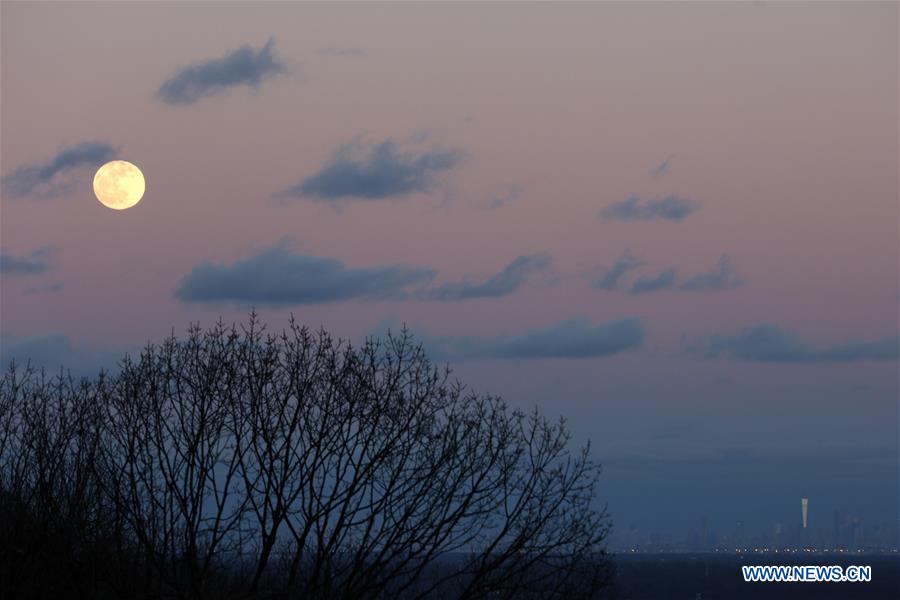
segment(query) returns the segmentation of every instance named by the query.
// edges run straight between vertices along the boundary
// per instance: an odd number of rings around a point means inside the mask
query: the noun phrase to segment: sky
[[[900,271],[898,4],[894,3],[671,3],[417,4],[4,2],[0,8],[0,176],[0,356],[88,374],[193,323],[241,322],[254,307],[272,330],[286,326],[289,316],[355,341],[407,325],[436,360],[450,362],[456,376],[477,391],[501,395],[513,406],[567,418],[577,444],[590,440],[593,456],[605,466],[599,494],[607,502],[617,534],[632,528],[679,536],[707,518],[725,531],[739,520],[758,532],[800,521],[799,497],[809,496],[811,524],[830,523],[836,509],[896,528],[900,505],[898,379]],[[116,158],[133,162],[145,173],[147,194],[132,210],[112,211],[95,200],[90,183],[97,166]]]

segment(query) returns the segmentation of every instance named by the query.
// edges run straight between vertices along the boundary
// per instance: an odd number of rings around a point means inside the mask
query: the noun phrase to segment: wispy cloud
[[[507,187],[504,191],[490,195],[486,200],[477,204],[478,207],[483,208],[488,208],[493,209],[502,207],[514,202],[521,196],[521,188],[517,185],[514,184]]]
[[[546,253],[519,256],[497,274],[480,283],[465,281],[444,284],[427,293],[430,298],[443,301],[462,300],[474,298],[493,298],[505,296],[513,293],[523,285],[531,274],[549,269],[552,261],[550,255]]]
[[[274,55],[274,38],[270,38],[262,48],[257,50],[250,45],[243,46],[221,57],[201,62],[182,68],[164,82],[157,91],[157,95],[163,102],[174,105],[190,105],[206,97],[221,93],[231,88],[242,86],[258,88],[263,81],[279,74],[286,72],[288,68]]]
[[[7,176],[3,177],[2,184],[4,195],[11,198],[34,197],[54,197],[71,190],[75,184],[65,176],[83,168],[97,168],[114,157],[117,149],[109,144],[97,141],[86,141],[76,145],[63,148],[48,161],[20,166]]]
[[[900,335],[871,341],[851,341],[836,345],[818,346],[804,341],[796,334],[770,324],[760,324],[745,329],[737,333],[712,335],[688,344],[686,348],[688,353],[707,358],[725,356],[742,361],[778,363],[836,363],[860,361],[896,361],[900,355]]]
[[[42,368],[52,372],[64,368],[74,376],[94,376],[101,370],[116,371],[119,362],[125,355],[124,351],[107,348],[91,347],[75,343],[63,333],[50,333],[25,337],[20,337],[5,333],[0,336],[0,366],[7,368],[12,360],[22,366],[29,364],[36,368]]]
[[[373,146],[364,146],[358,143],[344,145],[337,150],[331,160],[319,171],[308,177],[298,184],[279,193],[279,197],[306,197],[322,201],[336,201],[348,199],[383,199],[430,191],[433,187],[435,174],[455,168],[461,160],[461,152],[454,149],[435,149],[422,152],[402,151],[393,140],[386,140]]]
[[[180,283],[176,296],[186,302],[231,302],[262,305],[317,304],[359,299],[402,299],[432,280],[436,274],[434,270],[400,265],[365,268],[348,267],[338,259],[293,253],[281,244],[249,258],[226,265],[206,262],[196,266]]]
[[[671,167],[672,160],[674,159],[674,154],[670,154],[662,163],[650,170],[650,176],[656,178],[660,178],[666,175],[669,171]]]
[[[720,257],[718,268],[712,271],[698,274],[683,281],[679,282],[677,270],[674,266],[666,269],[655,276],[637,278],[633,283],[631,290],[631,294],[641,294],[670,289],[682,291],[714,291],[734,289],[741,286],[743,282],[735,271],[729,256],[724,254]]]
[[[640,267],[643,263],[634,256],[631,252],[626,250],[614,265],[605,272],[601,279],[594,284],[595,289],[610,291],[617,289],[623,277],[630,271]]]
[[[533,328],[512,335],[452,337],[432,335],[426,332],[413,331],[431,356],[438,360],[495,359],[595,358],[605,357],[640,348],[645,338],[644,329],[639,319],[631,317],[592,325],[587,318],[579,317],[555,323],[549,326]],[[376,334],[387,328],[387,324],[382,324]]]
[[[680,289],[688,291],[720,290],[733,289],[741,285],[742,281],[735,271],[728,255],[721,255],[719,262],[718,269],[705,273],[701,273],[687,280],[680,284]]]
[[[633,283],[630,292],[634,295],[675,288],[677,279],[677,268],[671,267],[654,276],[639,277]]]
[[[31,287],[25,289],[24,293],[27,295],[31,295],[49,293],[59,293],[64,287],[64,282],[55,282],[50,284]]]
[[[50,246],[44,246],[21,256],[17,256],[4,250],[0,249],[0,274],[7,275],[32,275],[41,274],[50,271],[53,265],[52,260],[57,251],[56,247]]]
[[[606,220],[637,221],[662,220],[680,221],[694,213],[699,209],[699,204],[694,200],[673,195],[665,197],[643,201],[637,196],[631,196],[619,202],[611,204],[600,211],[600,216]]]

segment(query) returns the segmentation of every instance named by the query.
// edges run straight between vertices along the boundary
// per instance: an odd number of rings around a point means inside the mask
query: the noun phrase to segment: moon
[[[122,160],[115,160],[106,163],[97,170],[93,180],[93,190],[98,200],[106,207],[117,210],[122,210],[130,208],[137,204],[143,196],[145,191],[145,179],[139,168],[132,163]]]

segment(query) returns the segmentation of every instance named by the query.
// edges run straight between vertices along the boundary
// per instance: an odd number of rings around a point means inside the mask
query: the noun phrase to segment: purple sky
[[[808,493],[813,516],[839,508],[896,527],[898,503],[898,222],[898,7],[897,3],[425,4],[75,3],[2,4],[2,276],[0,326],[2,355],[89,371],[191,322],[240,321],[254,305],[272,328],[284,326],[289,315],[353,339],[405,323],[468,384],[522,406],[567,416],[579,442],[588,438],[607,471],[603,491],[618,526],[679,533],[709,514],[726,530],[739,518],[760,529],[799,518],[797,497]],[[144,171],[148,189],[142,202],[128,211],[106,210],[93,196],[89,181],[96,167],[112,157],[130,160]]]

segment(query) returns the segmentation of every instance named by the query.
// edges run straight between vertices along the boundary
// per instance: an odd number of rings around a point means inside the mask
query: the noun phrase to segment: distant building
[[[801,498],[802,522],[802,526],[805,531],[808,526],[808,498]]]
[[[844,510],[835,508],[833,522],[832,543],[835,547],[844,548],[849,547],[849,542],[847,534],[848,526],[848,519]]]

